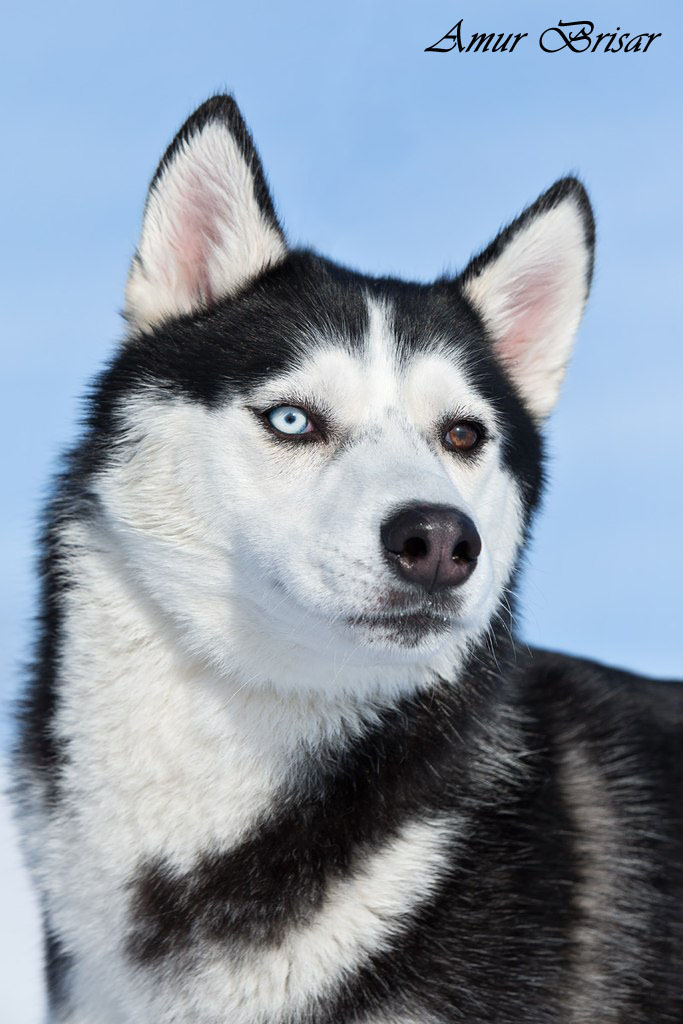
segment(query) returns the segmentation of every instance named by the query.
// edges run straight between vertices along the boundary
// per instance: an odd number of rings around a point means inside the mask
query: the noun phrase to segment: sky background
[[[26,655],[34,590],[32,574],[36,513],[60,451],[75,435],[84,386],[122,337],[121,304],[128,264],[134,248],[147,184],[164,148],[186,115],[213,91],[233,90],[257,140],[289,237],[362,270],[427,280],[450,268],[455,271],[505,223],[559,176],[577,170],[589,188],[597,213],[598,247],[594,289],[560,405],[549,427],[551,484],[535,536],[523,589],[523,636],[532,641],[663,676],[683,676],[681,503],[683,499],[681,392],[683,348],[680,342],[682,85],[679,48],[683,19],[680,0],[548,2],[349,0],[337,5],[292,0],[288,3],[133,2],[99,5],[65,1],[12,6],[3,12],[0,75],[4,153],[0,165],[1,225],[3,502],[0,511],[0,684],[4,708],[15,691],[21,662]],[[35,916],[0,803],[0,906],[10,908],[0,916],[0,1003],[4,1024],[39,1024],[41,1009]],[[597,31],[663,32],[646,54],[545,54],[536,40],[548,25],[593,16]],[[463,31],[529,32],[513,54],[430,54],[422,52],[463,17]],[[8,744],[12,729],[2,713],[0,748]]]

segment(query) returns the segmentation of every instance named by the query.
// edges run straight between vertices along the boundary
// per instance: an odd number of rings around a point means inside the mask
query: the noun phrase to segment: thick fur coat
[[[559,180],[457,276],[426,285],[363,276],[287,244],[252,141],[232,98],[215,96],[191,116],[165,154],[151,185],[127,291],[128,336],[92,388],[83,438],[67,458],[44,521],[40,630],[22,711],[14,778],[25,849],[44,910],[47,976],[52,1024],[679,1024],[683,1017],[683,829],[681,814],[683,689],[518,644],[514,631],[515,582],[543,482],[542,423],[553,407],[590,285],[595,231],[588,197],[576,179]]]

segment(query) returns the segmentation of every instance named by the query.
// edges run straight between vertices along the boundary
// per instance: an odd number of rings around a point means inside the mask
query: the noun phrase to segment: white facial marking
[[[211,410],[188,400],[133,399],[127,412],[138,441],[119,463],[103,473],[97,486],[112,530],[123,545],[130,571],[145,593],[167,614],[188,655],[205,659],[221,676],[254,686],[271,682],[277,689],[354,695],[392,693],[430,683],[436,673],[451,675],[470,644],[488,625],[513,566],[521,536],[522,518],[518,485],[503,464],[497,411],[475,390],[458,358],[438,344],[402,363],[396,360],[390,310],[371,302],[365,350],[357,353],[322,341],[293,371],[271,380],[248,397]],[[416,607],[424,600],[421,592],[406,596],[383,555],[379,526],[398,507],[410,504],[437,504],[455,507],[472,518],[482,538],[482,552],[472,577],[461,587],[459,612],[442,630],[420,636],[412,646],[396,638],[396,628],[375,623],[399,599]],[[268,409],[309,407],[330,410],[329,441],[304,445],[274,439],[247,406]],[[487,425],[492,438],[470,462],[442,448],[440,423],[455,411]]]

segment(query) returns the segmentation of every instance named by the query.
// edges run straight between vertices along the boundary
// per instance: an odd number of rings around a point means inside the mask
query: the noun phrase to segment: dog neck
[[[411,691],[366,689],[358,697],[346,690],[335,696],[326,691],[281,692],[277,686],[222,676],[178,647],[170,624],[121,570],[111,553],[73,535],[70,539],[68,573],[72,581],[61,593],[62,615],[56,709],[52,732],[65,751],[63,771],[71,775],[70,786],[108,794],[107,801],[92,801],[90,834],[102,834],[108,825],[98,817],[118,794],[122,811],[113,848],[126,852],[126,856],[154,856],[161,850],[180,864],[191,862],[197,848],[218,843],[223,847],[235,845],[283,792],[290,792],[295,777],[301,794],[327,771],[362,748],[378,770],[385,741],[415,747],[416,737],[432,737],[430,758],[438,760],[445,728],[464,737],[474,721],[484,724],[495,711],[501,671],[513,650],[503,627],[496,631],[490,648],[482,644],[471,652],[466,665],[447,679],[434,674]],[[406,759],[398,751],[396,766]]]

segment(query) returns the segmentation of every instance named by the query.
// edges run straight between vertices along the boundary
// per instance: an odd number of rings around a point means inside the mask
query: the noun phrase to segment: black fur
[[[44,929],[44,951],[46,984],[48,1000],[51,1010],[56,1011],[66,1008],[68,1004],[68,980],[72,967],[72,961],[70,956],[63,948],[58,938],[52,931],[46,918]]]
[[[75,467],[77,459],[71,455],[67,460],[68,469],[59,475],[54,494],[43,518],[40,541],[41,552],[38,565],[40,577],[40,610],[36,621],[37,631],[33,660],[28,671],[29,684],[18,708],[19,740],[15,754],[18,763],[29,766],[38,780],[47,806],[53,805],[58,799],[60,773],[66,757],[65,746],[54,733],[53,723],[58,699],[57,678],[62,639],[63,603],[66,591],[71,584],[59,542],[60,528],[68,517],[86,515],[85,488]],[[17,793],[21,799],[21,786]]]
[[[596,237],[595,222],[590,202],[585,189],[576,177],[566,177],[559,180],[544,193],[514,221],[500,232],[493,241],[472,259],[461,276],[464,281],[475,277],[493,260],[500,255],[515,235],[539,215],[555,208],[565,199],[573,198],[580,212],[584,229],[586,247],[590,257],[586,283],[587,291],[590,286],[594,267],[594,254]]]
[[[190,137],[201,132],[202,128],[210,122],[219,122],[225,125],[231,135],[236,141],[249,169],[254,185],[255,195],[260,208],[272,226],[283,237],[282,230],[275,209],[262,164],[250,133],[232,96],[218,94],[206,101],[188,118],[167,149],[157,169],[150,185],[150,192],[155,189],[164,171],[173,160],[177,152]]]

